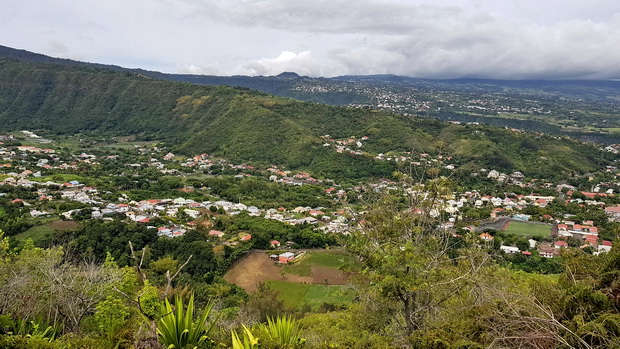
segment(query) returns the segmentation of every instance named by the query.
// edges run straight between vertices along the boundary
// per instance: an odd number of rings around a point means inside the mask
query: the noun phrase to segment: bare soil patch
[[[339,270],[334,268],[313,266],[311,268],[312,274],[311,272],[312,283],[315,284],[340,285],[347,284],[349,280],[349,275]]]
[[[69,221],[59,220],[46,224],[45,225],[50,228],[60,232],[65,231],[73,230],[78,228],[80,224],[74,221]]]

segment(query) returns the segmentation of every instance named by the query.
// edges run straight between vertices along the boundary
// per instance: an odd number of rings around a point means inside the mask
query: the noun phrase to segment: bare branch
[[[166,276],[167,282],[164,294],[164,297],[167,297],[170,290],[172,286],[172,281],[189,262],[193,256],[194,255],[190,255],[183,265],[182,264],[173,276],[170,276],[170,272],[169,269],[166,273]]]

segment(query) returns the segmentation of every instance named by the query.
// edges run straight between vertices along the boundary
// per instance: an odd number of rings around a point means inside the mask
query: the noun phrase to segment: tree
[[[122,288],[128,290],[130,282],[125,282],[125,272],[115,265],[103,265],[92,263],[71,264],[67,262],[63,249],[59,247],[48,249],[29,247],[20,252],[0,261],[0,313],[11,314],[16,318],[29,319],[41,316],[55,321],[63,326],[66,331],[78,331],[84,319],[96,312],[98,303],[115,293],[113,287]]]
[[[443,220],[442,213],[443,201],[452,195],[451,183],[443,178],[429,180],[426,184],[405,182],[405,202],[401,193],[383,193],[359,220],[364,222],[359,230],[354,232],[347,246],[350,251],[357,255],[361,262],[361,272],[364,288],[363,293],[375,295],[374,303],[385,303],[394,310],[393,322],[386,325],[397,327],[397,335],[406,338],[410,337],[417,331],[424,331],[430,328],[430,321],[449,302],[468,293],[476,284],[476,280],[482,269],[488,262],[489,256],[480,248],[457,248],[449,232],[437,228]]]
[[[260,321],[265,321],[269,318],[273,318],[280,315],[285,312],[285,307],[283,301],[278,298],[279,292],[272,289],[266,284],[262,282],[258,284],[256,292],[250,296],[249,300],[244,307],[245,312],[251,317],[253,317]]]

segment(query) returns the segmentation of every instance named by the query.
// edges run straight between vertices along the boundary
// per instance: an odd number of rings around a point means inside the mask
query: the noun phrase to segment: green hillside
[[[0,130],[43,129],[65,134],[94,131],[111,135],[132,134],[167,142],[179,153],[192,154],[207,152],[237,161],[249,161],[267,164],[283,164],[295,169],[306,169],[324,177],[341,178],[382,177],[390,175],[397,167],[393,163],[376,161],[369,156],[341,154],[323,146],[320,136],[328,134],[333,138],[370,136],[364,151],[377,154],[392,151],[440,152],[457,156],[460,163],[504,170],[521,170],[527,175],[551,176],[568,171],[584,173],[605,163],[607,155],[590,146],[564,138],[541,137],[528,133],[520,133],[484,126],[456,126],[432,120],[420,120],[384,112],[328,106],[272,96],[245,88],[216,87],[158,80],[135,73],[114,71],[91,67],[82,67],[23,62],[11,59],[0,59]]]

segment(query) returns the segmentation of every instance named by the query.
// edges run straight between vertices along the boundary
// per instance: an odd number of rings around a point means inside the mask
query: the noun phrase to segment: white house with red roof
[[[584,239],[589,236],[598,237],[598,227],[591,225],[593,222],[589,221],[582,224],[577,224],[571,221],[564,221],[566,222],[557,225],[558,236],[563,237],[571,237],[576,236]]]
[[[209,236],[214,236],[218,238],[222,238],[224,236],[224,232],[219,231],[215,230],[210,230],[208,233]]]
[[[620,218],[620,205],[618,205],[616,206],[607,207],[605,208],[605,212],[609,218]]]
[[[604,240],[598,247],[598,251],[599,253],[604,252],[608,252],[612,250],[613,244],[611,241]]]

